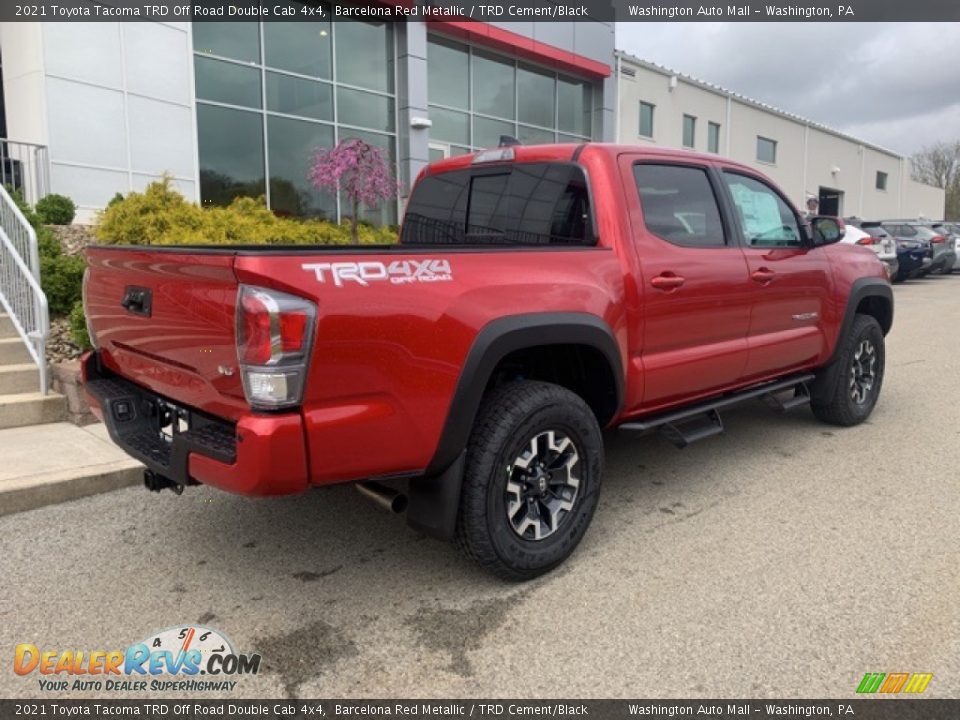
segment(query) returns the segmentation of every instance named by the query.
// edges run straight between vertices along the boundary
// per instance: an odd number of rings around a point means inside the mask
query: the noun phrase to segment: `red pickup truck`
[[[437,537],[455,538],[467,555],[503,577],[531,578],[561,563],[581,541],[597,504],[603,469],[602,428],[660,432],[679,447],[722,431],[721,409],[750,398],[762,399],[778,410],[809,404],[818,419],[849,426],[867,419],[877,400],[884,373],[884,338],[893,321],[893,295],[883,264],[865,248],[837,243],[843,232],[832,217],[805,222],[773,183],[754,170],[713,155],[593,143],[492,149],[431,164],[421,174],[408,201],[398,246],[93,247],[87,250],[86,311],[96,350],[84,359],[86,392],[115,442],[146,465],[145,483],[152,490],[202,483],[247,496],[297,493],[319,485],[353,481],[369,496],[406,513],[409,525]]]

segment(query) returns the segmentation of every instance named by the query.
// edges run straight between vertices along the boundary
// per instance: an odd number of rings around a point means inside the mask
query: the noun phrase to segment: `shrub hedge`
[[[290,244],[315,245],[348,244],[350,240],[350,228],[348,223],[338,225],[327,221],[278,217],[266,207],[262,199],[238,197],[227,206],[203,208],[185,199],[173,186],[169,177],[149,185],[142,193],[132,192],[120,200],[116,200],[100,213],[94,233],[100,243],[140,245],[245,244]],[[397,242],[397,229],[392,227],[376,227],[364,224],[360,229],[360,242],[366,244],[391,244]]]
[[[69,319],[69,323],[72,339],[74,344],[83,351],[92,349],[92,343],[88,334],[82,301],[77,301],[70,312]]]
[[[149,185],[142,193],[132,192],[125,196],[117,194],[100,214],[93,232],[99,242],[106,244],[155,245],[206,244],[274,244],[337,245],[351,243],[349,222],[337,224],[321,220],[304,220],[273,215],[261,199],[242,197],[233,200],[229,206],[204,208],[186,200],[173,186],[169,177]],[[36,209],[29,206],[19,192],[10,192],[37,234],[40,258],[41,286],[46,294],[51,315],[57,317],[68,316],[75,343],[82,348],[89,347],[81,300],[81,290],[85,261],[83,257],[64,255],[58,238],[46,224],[67,224],[73,220],[75,209],[74,203],[64,196],[50,195],[38,202]],[[391,244],[397,241],[397,227],[377,227],[361,222],[359,229],[359,241],[364,244]]]
[[[73,222],[76,212],[76,206],[70,198],[57,194],[49,194],[39,200],[36,204],[35,210],[42,223],[53,225],[68,225]]]

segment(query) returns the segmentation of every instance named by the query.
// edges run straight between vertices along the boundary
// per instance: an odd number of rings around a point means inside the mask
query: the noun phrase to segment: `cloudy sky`
[[[629,53],[814,120],[907,155],[934,141],[960,141],[960,63],[957,53],[960,24],[888,23],[617,23],[617,46]]]

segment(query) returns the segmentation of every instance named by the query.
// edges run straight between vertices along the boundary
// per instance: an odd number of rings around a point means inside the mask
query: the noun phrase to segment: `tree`
[[[946,218],[960,218],[960,142],[938,142],[933,145],[925,147],[911,158],[912,179],[946,190]]]
[[[319,190],[333,192],[342,191],[351,204],[352,209],[351,226],[351,238],[355,244],[358,240],[358,225],[360,204],[372,209],[377,208],[382,200],[397,197],[397,184],[383,150],[356,138],[342,140],[333,148],[316,150],[308,178],[312,185]]]

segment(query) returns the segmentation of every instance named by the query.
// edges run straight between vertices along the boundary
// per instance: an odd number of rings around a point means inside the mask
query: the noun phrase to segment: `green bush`
[[[111,207],[124,200],[123,193],[117,192],[111,199],[108,203],[106,207]]]
[[[35,211],[43,224],[58,225],[69,225],[74,219],[76,212],[76,206],[70,198],[57,194],[50,194],[40,199],[36,204]]]
[[[279,217],[268,209],[261,198],[237,197],[228,206],[203,208],[186,200],[173,186],[169,178],[149,184],[143,193],[133,192],[100,212],[94,233],[99,241],[105,244],[151,245],[232,244],[278,244],[333,245],[350,243],[350,223],[337,224],[322,220]],[[361,225],[359,242],[366,244],[391,244],[397,241],[396,228]]]
[[[63,254],[61,244],[55,233],[48,227],[41,226],[37,229],[38,249],[40,257],[57,257]]]
[[[92,349],[92,343],[88,333],[85,317],[83,305],[81,301],[74,302],[74,304],[69,316],[69,323],[72,339],[75,345],[83,351]]]
[[[54,256],[45,255],[40,257],[40,275],[42,288],[47,297],[49,311],[52,316],[63,316],[70,312],[76,303],[81,299],[82,289],[82,279],[85,267],[84,257],[76,256],[60,255]]]

